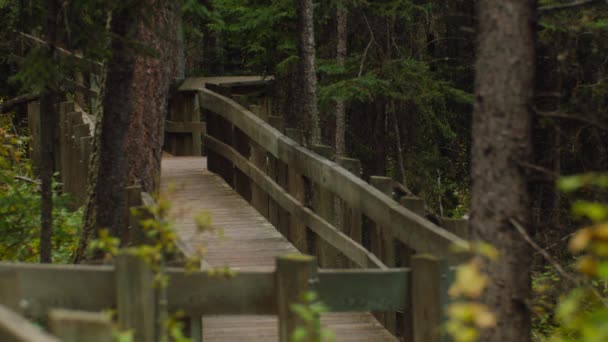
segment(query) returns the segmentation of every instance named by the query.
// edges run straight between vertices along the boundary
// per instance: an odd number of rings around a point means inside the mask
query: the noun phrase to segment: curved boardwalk
[[[173,203],[172,214],[179,237],[187,253],[194,253],[204,246],[206,266],[215,267],[229,266],[236,271],[242,270],[273,269],[276,256],[297,251],[273,226],[220,178],[206,169],[206,159],[201,157],[177,157],[165,156],[162,162],[161,193]],[[277,341],[278,324],[275,316],[206,316],[203,320],[203,341]],[[322,316],[322,324],[334,332],[338,341],[397,341],[394,337],[389,333],[368,313],[333,313]],[[223,231],[223,236],[209,233],[198,234],[193,217],[202,211],[211,215],[213,226]]]

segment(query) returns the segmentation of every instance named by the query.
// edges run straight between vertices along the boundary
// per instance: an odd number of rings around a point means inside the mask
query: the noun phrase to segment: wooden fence
[[[231,275],[213,275],[206,271],[189,272],[178,268],[168,268],[167,307],[170,313],[180,311],[198,320],[194,327],[200,329],[200,317],[206,315],[278,315],[280,341],[287,342],[294,329],[303,322],[289,307],[295,303],[303,304],[302,293],[314,290],[331,312],[352,311],[411,311],[414,317],[413,341],[421,342],[440,341],[439,326],[445,289],[450,275],[436,272],[441,268],[437,260],[429,256],[413,256],[411,269],[318,270],[313,256],[290,255],[277,258],[276,271],[241,272]],[[19,264],[0,263],[0,339],[4,341],[57,341],[22,318],[50,319],[51,332],[64,341],[110,341],[102,338],[94,339],[90,336],[107,336],[111,329],[109,319],[90,314],[81,315],[71,310],[96,312],[116,308],[118,325],[121,330],[134,329],[136,341],[155,341],[159,333],[157,322],[159,311],[158,290],[154,285],[154,276],[149,266],[138,257],[126,254],[118,256],[113,265],[101,266]],[[74,327],[68,330],[62,322],[69,320]],[[201,340],[200,333],[194,340]]]
[[[468,256],[467,225],[466,220],[441,219],[441,228],[425,218],[425,204],[422,199],[410,196],[395,198],[394,188],[399,186],[392,179],[381,176],[370,176],[369,184],[359,178],[361,165],[358,160],[336,156],[330,146],[304,146],[304,133],[298,130],[286,128],[281,117],[274,116],[267,100],[232,93],[229,87],[197,87],[193,84],[183,89],[182,96],[189,102],[196,102],[203,112],[201,116],[207,119],[205,141],[208,169],[218,174],[265,217],[303,253],[317,256],[320,266],[326,268],[344,268],[351,267],[387,269],[393,267],[412,267],[412,257],[421,253],[429,254],[441,260],[440,265],[456,264]],[[417,318],[409,310],[375,314],[379,320],[392,334],[412,341]],[[446,273],[435,267],[436,279]],[[463,253],[453,252],[454,245]],[[446,297],[435,298],[445,303]]]

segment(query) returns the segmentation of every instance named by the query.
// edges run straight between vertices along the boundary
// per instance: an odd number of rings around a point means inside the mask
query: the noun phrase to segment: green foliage
[[[8,133],[5,129],[0,127],[0,259],[4,260],[33,262],[39,259],[40,204],[39,183],[33,178],[31,162],[24,158],[26,145],[24,140]],[[53,245],[53,261],[61,263],[68,263],[71,254],[76,250],[78,239],[78,231],[82,216],[82,209],[73,212],[67,209],[69,198],[64,194],[59,194],[59,185],[55,183],[53,199],[54,203],[53,216],[54,220]]]
[[[334,335],[332,331],[327,329],[323,329],[320,324],[320,315],[329,310],[319,301],[315,292],[309,292],[302,294],[302,304],[292,304],[290,308],[303,322],[303,326],[298,326],[294,332],[291,340],[294,342],[300,342],[311,341],[311,336],[308,334],[313,334],[315,342],[319,342],[324,341],[329,342],[334,340]]]
[[[481,302],[481,297],[489,281],[488,277],[482,270],[482,263],[486,264],[494,262],[499,258],[498,251],[491,245],[480,243],[472,244],[473,250],[478,254],[467,263],[458,267],[455,280],[449,290],[449,296],[453,299],[446,309],[447,319],[445,325],[445,329],[455,342],[472,342],[477,341],[481,330],[496,327],[496,317],[489,307]]]
[[[558,272],[553,268],[549,268],[535,278],[534,285],[536,296],[533,310],[536,315],[534,335],[537,340],[556,342],[569,341],[600,342],[608,340],[608,293],[605,286],[608,281],[608,206],[604,202],[581,200],[575,202],[572,207],[572,214],[590,223],[576,232],[569,241],[569,250],[576,255],[569,274]],[[608,187],[606,181],[608,174],[586,174],[562,178],[558,184],[563,191],[583,193],[587,190],[605,191]],[[564,279],[571,283],[564,290]],[[559,296],[552,292],[563,290]],[[558,298],[556,302],[551,299]]]

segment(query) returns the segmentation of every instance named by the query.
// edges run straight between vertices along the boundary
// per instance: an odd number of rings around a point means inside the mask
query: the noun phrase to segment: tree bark
[[[41,99],[41,144],[42,148],[40,173],[41,185],[41,220],[40,243],[40,263],[51,263],[52,261],[53,201],[53,189],[52,189],[55,153],[54,149],[55,143],[55,126],[57,122],[57,109],[56,80],[50,78],[45,85],[46,89]],[[45,57],[53,61],[56,57],[57,29],[57,18],[59,11],[59,4],[54,0],[48,1],[46,24],[46,40],[49,47]]]
[[[475,89],[476,94],[473,124],[471,226],[476,238],[493,245],[498,249],[501,258],[495,263],[487,264],[485,268],[491,279],[483,299],[497,315],[497,327],[484,331],[480,341],[529,341],[531,326],[528,304],[531,295],[530,270],[532,250],[510,222],[514,220],[525,226],[529,226],[529,196],[526,174],[519,164],[529,159],[531,147],[531,116],[528,109],[533,95],[535,67],[535,0],[508,0],[499,2],[487,0],[478,2],[480,23]]]
[[[170,80],[176,69],[176,31],[173,24],[179,7],[170,0],[146,0],[114,14],[111,29],[116,38],[112,42],[112,56],[109,61],[103,103],[103,112],[97,146],[93,160],[89,197],[85,214],[85,223],[75,261],[79,262],[87,258],[86,249],[89,241],[96,236],[99,229],[107,228],[113,236],[120,237],[122,244],[128,243],[126,231],[128,211],[125,188],[129,185],[141,185],[143,191],[152,193],[158,190],[164,125]],[[132,42],[137,42],[152,50],[154,54],[138,51]],[[143,13],[141,8],[154,9]]]
[[[342,4],[338,4],[336,9],[337,33],[337,50],[336,59],[337,63],[340,67],[344,67],[345,59],[347,53],[348,25],[348,13],[346,8]],[[337,100],[335,108],[336,122],[335,145],[337,155],[344,156],[346,153],[346,146],[345,139],[346,129],[345,104],[343,100]]]
[[[311,145],[321,144],[321,134],[317,103],[317,83],[315,61],[314,11],[312,0],[297,0],[298,24],[298,46],[300,62],[301,92],[300,101],[301,115],[304,119],[307,125],[306,130],[309,134],[308,139]]]

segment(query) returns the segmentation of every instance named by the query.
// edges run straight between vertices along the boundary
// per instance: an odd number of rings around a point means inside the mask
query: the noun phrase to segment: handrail
[[[455,246],[462,250],[468,250],[469,246],[467,241],[423,218],[403,207],[392,199],[335,163],[322,157],[298,144],[231,99],[204,88],[199,88],[198,93],[200,106],[218,115],[228,121],[246,134],[250,138],[272,155],[320,185],[333,193],[350,206],[360,211],[384,229],[388,230],[393,237],[414,249],[419,253],[429,253],[441,258],[448,258],[453,256],[450,247]]]

